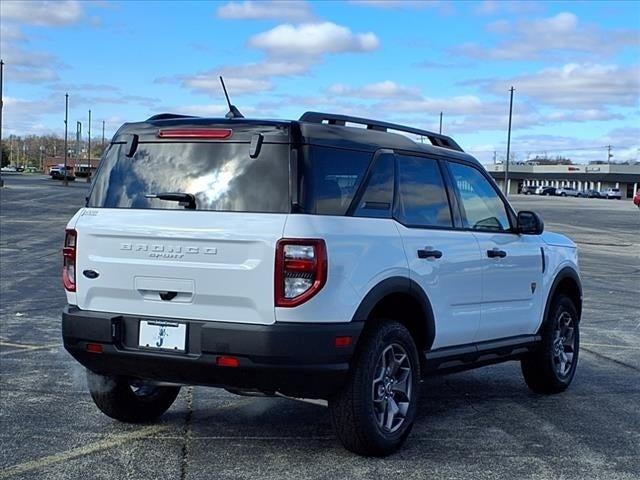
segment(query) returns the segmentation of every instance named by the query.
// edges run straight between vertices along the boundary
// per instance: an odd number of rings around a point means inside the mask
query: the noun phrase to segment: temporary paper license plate
[[[151,321],[141,320],[139,326],[139,347],[176,351],[185,351],[186,343],[186,324],[177,322]]]

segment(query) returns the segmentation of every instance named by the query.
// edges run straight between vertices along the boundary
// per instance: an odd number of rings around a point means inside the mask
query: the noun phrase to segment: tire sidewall
[[[554,301],[547,324],[544,335],[545,360],[549,363],[547,366],[553,375],[554,379],[559,385],[568,386],[571,382],[575,374],[579,358],[580,333],[579,330],[579,319],[576,308],[573,303],[568,297],[561,295]],[[575,340],[573,361],[568,375],[560,376],[557,372],[555,366],[553,353],[554,349],[554,334],[561,316],[565,311],[572,316]]]
[[[380,325],[379,329],[371,339],[370,345],[359,352],[357,365],[354,372],[357,377],[356,381],[359,386],[359,394],[362,411],[365,415],[369,438],[374,439],[375,447],[382,450],[388,450],[391,445],[399,445],[404,441],[411,431],[416,415],[419,392],[420,372],[420,366],[417,349],[413,340],[407,329],[399,323],[394,321],[386,321]],[[376,373],[376,366],[383,351],[393,343],[401,345],[407,353],[412,372],[411,389],[411,396],[408,410],[402,425],[398,430],[392,433],[384,432],[379,426],[376,419],[374,410],[372,386]]]

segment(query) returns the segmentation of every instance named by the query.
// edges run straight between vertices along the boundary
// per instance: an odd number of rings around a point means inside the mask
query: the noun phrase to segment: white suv
[[[308,112],[298,121],[196,118],[165,114],[120,127],[102,159],[86,203],[68,223],[64,248],[63,280],[69,304],[62,316],[64,347],[87,369],[90,392],[97,406],[110,417],[127,422],[149,421],[162,415],[171,405],[183,384],[222,387],[232,392],[327,399],[335,431],[347,449],[365,455],[386,455],[402,445],[416,418],[420,380],[426,375],[458,371],[507,360],[520,360],[525,381],[535,392],[554,393],[568,388],[577,367],[582,297],[575,244],[564,236],[543,231],[543,222],[534,212],[515,212],[482,166],[448,137],[404,126],[351,117]],[[390,130],[428,137],[432,145],[421,144]]]

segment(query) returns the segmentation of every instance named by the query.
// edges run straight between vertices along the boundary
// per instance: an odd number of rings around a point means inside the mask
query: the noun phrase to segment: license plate
[[[139,326],[139,346],[145,348],[184,352],[186,349],[186,324],[177,322],[151,321],[141,320]]]

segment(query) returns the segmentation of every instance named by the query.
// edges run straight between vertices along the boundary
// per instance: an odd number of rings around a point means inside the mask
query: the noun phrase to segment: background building
[[[508,190],[510,194],[515,194],[520,192],[523,186],[532,185],[536,186],[545,185],[559,187],[566,186],[575,188],[579,190],[594,189],[601,191],[611,188],[619,188],[622,198],[632,198],[640,187],[640,164],[630,165],[608,164],[580,165],[543,165],[521,164],[509,164],[509,171]],[[504,192],[504,164],[493,164],[484,166]]]

